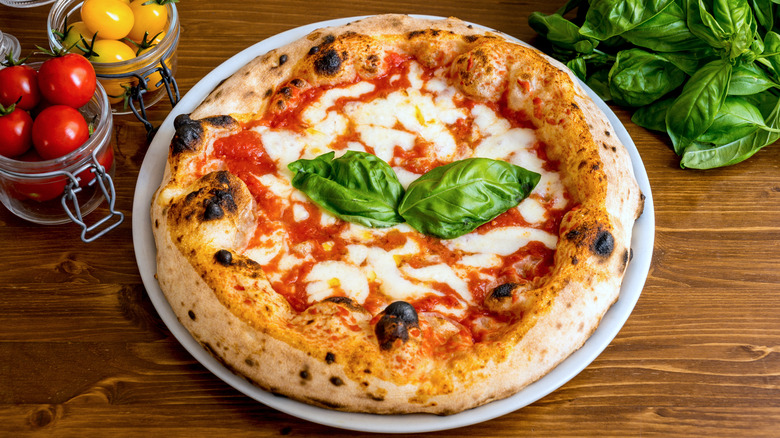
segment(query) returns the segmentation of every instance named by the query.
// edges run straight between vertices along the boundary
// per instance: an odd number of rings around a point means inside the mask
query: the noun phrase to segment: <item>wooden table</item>
[[[632,315],[609,347],[584,371],[552,394],[522,409],[484,423],[431,435],[494,436],[555,435],[660,435],[780,436],[780,146],[768,147],[741,165],[705,172],[681,170],[666,140],[632,124],[626,111],[613,107],[637,145],[648,173],[655,205],[656,243],[649,278]],[[148,146],[143,126],[131,116],[115,116],[117,207],[128,216],[122,225],[92,244],[81,243],[76,225],[37,226],[0,211],[0,435],[114,436],[119,435],[178,436],[320,436],[348,433],[285,415],[246,397],[210,373],[184,350],[159,318],[145,291],[133,253],[131,215],[136,179]],[[554,12],[562,1],[437,0],[429,2],[407,1],[288,1],[185,0],[178,4],[182,27],[176,77],[183,93],[223,61],[255,42],[297,26],[333,18],[390,12],[459,16],[531,42],[534,33],[526,24],[530,11]],[[38,45],[47,47],[45,19],[49,8],[19,9],[0,7],[0,29],[19,38],[27,55]],[[171,110],[169,103],[159,103],[148,114],[157,126]]]

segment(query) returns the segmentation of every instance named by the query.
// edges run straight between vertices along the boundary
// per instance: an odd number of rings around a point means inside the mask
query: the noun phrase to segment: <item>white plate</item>
[[[296,40],[319,28],[344,24],[363,17],[354,17],[316,23],[286,31],[251,46],[226,61],[198,82],[181,100],[164,121],[149,148],[139,174],[135,194],[132,216],[134,246],[140,273],[148,294],[159,315],[173,334],[192,356],[218,377],[244,394],[268,406],[293,416],[320,424],[346,429],[370,432],[407,433],[445,430],[479,423],[512,412],[536,401],[562,386],[592,362],[611,342],[625,322],[636,304],[648,274],[654,243],[654,210],[649,182],[642,161],[634,144],[624,127],[604,102],[588,89],[589,94],[607,116],[630,154],[635,174],[646,199],[643,214],[635,224],[632,245],[634,256],[628,267],[618,300],[608,311],[597,329],[582,347],[542,378],[511,397],[460,413],[448,416],[422,414],[404,415],[378,415],[340,412],[316,407],[271,394],[256,387],[227,369],[210,355],[179,322],[162,292],[154,276],[156,272],[156,249],[150,221],[150,206],[153,195],[162,179],[170,142],[174,134],[173,119],[179,114],[192,112],[216,85],[257,56]],[[418,16],[422,18],[437,18],[441,17]]]

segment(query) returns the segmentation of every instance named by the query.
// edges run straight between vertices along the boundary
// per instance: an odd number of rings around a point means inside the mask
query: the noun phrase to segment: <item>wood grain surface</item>
[[[710,171],[681,170],[667,140],[632,124],[626,111],[613,107],[637,145],[650,179],[656,214],[656,242],[649,278],[635,309],[617,337],[591,365],[561,388],[532,405],[490,421],[430,436],[508,437],[513,436],[780,436],[780,146],[768,147],[738,166]],[[92,244],[81,243],[76,225],[44,226],[27,223],[0,207],[0,436],[365,436],[304,421],[268,408],[228,386],[195,361],[173,337],[155,311],[142,284],[133,251],[131,214],[136,180],[148,146],[143,126],[131,116],[116,116],[113,136],[116,159],[117,207],[128,216],[121,226]],[[554,12],[563,1],[503,0],[361,1],[182,0],[178,5],[182,28],[176,77],[183,93],[230,56],[258,41],[291,28],[328,19],[389,12],[455,16],[493,28],[533,43],[533,31],[525,24],[532,11]],[[0,29],[19,38],[25,55],[46,44],[47,7],[14,9],[0,5]],[[163,101],[150,109],[149,118],[158,126],[172,108]]]

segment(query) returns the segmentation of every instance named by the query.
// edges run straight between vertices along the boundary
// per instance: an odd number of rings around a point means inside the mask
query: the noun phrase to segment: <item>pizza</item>
[[[645,200],[633,174],[629,155],[607,119],[570,73],[554,60],[501,34],[477,28],[454,18],[432,20],[399,15],[380,15],[313,32],[296,41],[259,56],[220,83],[192,112],[177,116],[163,180],[152,201],[152,224],[157,250],[157,281],[176,315],[194,338],[228,368],[264,390],[317,406],[346,411],[385,414],[414,413],[452,414],[509,396],[545,375],[584,343],[617,298],[631,254],[631,231]]]

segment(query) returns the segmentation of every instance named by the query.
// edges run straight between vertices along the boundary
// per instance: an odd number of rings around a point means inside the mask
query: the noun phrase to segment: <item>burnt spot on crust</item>
[[[186,151],[195,151],[201,143],[204,133],[204,126],[207,125],[216,128],[230,128],[237,125],[237,121],[228,115],[210,117],[200,120],[194,120],[190,118],[188,114],[181,114],[174,119],[175,132],[171,144],[171,151],[174,156]]]
[[[462,37],[466,42],[471,43],[475,42],[476,41],[480,38],[478,35],[466,35]]]
[[[591,225],[583,224],[578,227],[570,230],[564,234],[565,238],[573,243],[577,247],[586,247],[594,254],[601,257],[608,257],[612,255],[615,245],[615,241],[611,232],[600,224],[595,224]]]
[[[288,55],[284,54],[280,55],[280,56],[278,61],[280,66],[284,64],[288,61]]]
[[[304,380],[311,380],[311,375],[308,370],[304,369],[299,372],[299,376]]]
[[[591,245],[591,250],[596,254],[603,257],[607,257],[611,255],[613,251],[614,247],[614,238],[610,232],[606,230],[601,230],[598,234],[592,246]]]
[[[335,363],[335,356],[333,353],[329,352],[325,354],[325,360],[327,364],[332,364],[334,361]]]
[[[316,398],[307,397],[308,400],[317,405],[318,405],[333,409],[339,409],[344,407],[343,405],[329,401]]]
[[[188,313],[187,312],[189,318],[194,321],[196,320],[196,316],[194,312],[191,310],[189,310]]]
[[[320,47],[318,46],[314,46],[309,50],[308,55],[314,55],[316,54],[320,51]]]
[[[226,210],[229,212],[235,212],[237,208],[234,198],[232,189],[230,186],[226,171],[218,171],[215,177],[226,189],[216,188],[212,188],[209,192],[210,196],[203,200],[203,205],[204,209],[203,218],[206,221],[221,219],[224,215]]]
[[[323,43],[321,44],[325,45],[333,43],[335,40],[335,36],[331,34],[329,34],[323,38]]]
[[[227,266],[231,265],[233,259],[232,254],[230,251],[226,250],[222,249],[224,250],[220,250],[215,253],[215,260],[219,263],[225,266]]]
[[[625,269],[630,259],[630,255],[629,250],[624,250],[624,253],[622,259],[622,269]]]
[[[298,88],[302,88],[305,84],[305,83],[302,79],[298,78],[294,78],[296,79],[292,79],[290,82],[291,85]]]
[[[203,134],[203,128],[201,123],[191,119],[188,114],[181,114],[174,119],[175,133],[171,145],[171,151],[174,156],[186,151],[194,151],[201,141]]]
[[[346,56],[346,52],[342,52],[341,56],[335,49],[326,50],[315,59],[314,64],[315,72],[323,76],[334,76],[338,73],[342,63]],[[342,59],[343,55],[344,59]]]
[[[505,283],[500,285],[496,287],[491,291],[490,296],[494,299],[501,299],[511,297],[513,290],[519,285],[509,282],[511,283]]]
[[[344,383],[342,379],[334,376],[329,379],[330,383],[334,385],[335,386],[342,386]]]
[[[417,313],[412,305],[403,301],[397,301],[386,307],[375,327],[375,334],[379,343],[380,348],[384,350],[390,350],[399,338],[405,344],[409,339],[409,329],[415,327],[419,327],[419,322]]]
[[[342,296],[336,296],[330,297],[322,301],[327,302],[332,302],[343,306],[354,312],[366,312],[366,310],[357,302],[351,298]]]

